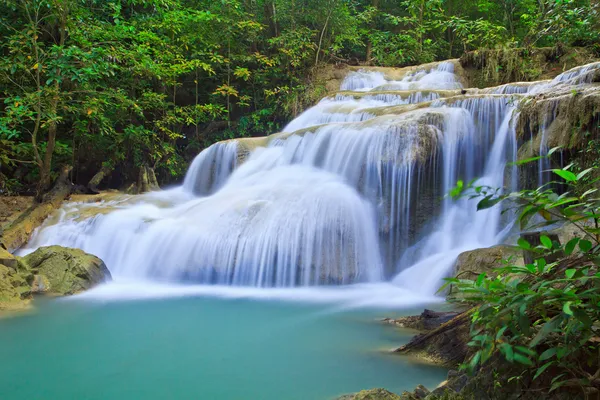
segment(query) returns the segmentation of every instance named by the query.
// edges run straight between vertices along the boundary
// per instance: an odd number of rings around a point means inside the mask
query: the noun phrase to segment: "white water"
[[[237,155],[241,145],[234,141],[218,143],[203,151],[191,165],[182,187],[98,205],[68,203],[57,218],[47,222],[24,251],[50,244],[77,247],[103,258],[113,275],[116,284],[92,291],[85,296],[114,297],[208,294],[228,296],[272,297],[303,300],[342,301],[360,304],[409,304],[431,300],[443,278],[451,273],[456,257],[463,251],[500,244],[510,228],[501,218],[499,206],[476,213],[476,202],[443,198],[459,179],[480,178],[487,186],[517,188],[516,172],[506,169],[506,162],[516,160],[515,119],[515,93],[521,96],[561,82],[499,87],[481,95],[447,99],[427,90],[461,88],[449,61],[432,69],[414,72],[394,82],[380,72],[351,72],[342,85],[345,94],[327,98],[295,119],[284,130],[285,134],[271,137],[268,146],[255,149],[242,163]],[[588,67],[563,79],[573,81],[590,72]],[[413,110],[395,110],[386,107],[415,103]],[[194,285],[174,289],[170,286],[174,281]],[[397,90],[403,93],[383,92],[379,90]]]

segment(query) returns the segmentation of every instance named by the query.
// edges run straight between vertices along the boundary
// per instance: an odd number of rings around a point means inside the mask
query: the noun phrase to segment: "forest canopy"
[[[321,63],[359,63],[367,65],[403,66],[456,57],[472,49],[495,48],[527,48],[547,46],[585,46],[599,52],[599,3],[586,0],[369,0],[0,0],[0,194],[21,191],[46,192],[61,165],[71,165],[73,182],[85,184],[100,170],[112,175],[108,184],[117,188],[135,180],[142,165],[156,171],[160,181],[166,183],[180,179],[192,157],[213,142],[231,137],[263,135],[277,131],[285,121],[315,99],[314,88],[310,88],[310,76]]]

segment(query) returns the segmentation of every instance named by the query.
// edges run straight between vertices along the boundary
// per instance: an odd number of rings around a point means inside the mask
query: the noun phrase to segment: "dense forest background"
[[[136,180],[141,166],[156,171],[159,181],[167,183],[181,179],[190,159],[214,141],[235,137],[271,134],[322,94],[312,78],[322,63],[344,63],[387,66],[404,66],[455,57],[475,48],[529,48],[547,46],[584,46],[600,53],[599,24],[600,3],[592,0],[198,0],[0,0],[0,193],[27,192],[41,193],[47,190],[61,165],[72,165],[72,180],[83,185],[100,171],[111,178],[105,183],[117,188]]]

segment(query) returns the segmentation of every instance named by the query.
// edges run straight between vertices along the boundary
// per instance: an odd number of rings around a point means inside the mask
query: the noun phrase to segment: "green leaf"
[[[462,193],[463,191],[464,186],[464,182],[462,180],[458,180],[456,186],[450,191],[449,195],[454,199],[458,198]]]
[[[508,328],[507,326],[504,326],[497,332],[496,337],[496,341],[499,341],[501,337],[502,337],[504,333]]]
[[[573,310],[573,312],[574,316],[587,328],[591,327],[593,325],[593,321],[585,311],[579,308],[577,308]]]
[[[561,147],[559,146],[557,146],[552,148],[547,152],[547,156],[549,156],[553,154],[555,152],[561,149]]]
[[[477,205],[477,209],[478,211],[490,208],[500,202],[502,199],[501,197],[493,198],[493,195],[488,195],[482,199]]]
[[[580,239],[578,238],[573,238],[575,239],[571,239],[565,246],[565,250],[564,251],[566,255],[571,255],[573,252]]]
[[[570,307],[572,303],[571,301],[566,301],[568,302],[565,302],[562,309],[564,313],[568,315],[573,316],[573,312]]]
[[[561,387],[565,382],[563,381],[557,381],[553,383],[549,391],[550,392],[551,392]]]
[[[531,347],[535,347],[545,339],[548,335],[556,330],[560,324],[560,320],[557,316],[543,325],[536,335],[532,340],[529,345]]]
[[[540,361],[544,361],[549,359],[555,356],[556,354],[556,348],[552,348],[548,349],[541,354],[539,358]]]
[[[501,343],[499,347],[502,353],[505,357],[507,361],[512,362],[514,361],[514,353],[513,349],[511,345],[507,343]]]
[[[554,361],[549,361],[551,362],[548,362],[541,367],[537,369],[536,373],[534,376],[533,380],[537,379],[547,368],[554,364]]]
[[[565,274],[568,279],[572,279],[575,274],[578,271],[575,269],[567,269],[565,272]]]
[[[583,193],[582,198],[588,196],[590,194],[594,193],[599,189],[591,189],[587,190],[587,191]]]
[[[584,252],[588,252],[590,251],[592,247],[592,243],[588,240],[580,240],[579,242],[579,246],[582,251]]]
[[[576,179],[579,180],[594,169],[595,168],[589,168],[583,171],[578,174],[577,173]]]
[[[546,261],[544,258],[540,258],[536,260],[537,267],[537,271],[538,273],[542,273],[543,272],[546,265]]]
[[[520,160],[513,162],[508,163],[507,165],[512,166],[518,166],[540,160],[541,159],[546,157],[540,156],[535,156],[537,157],[533,157],[525,159]]]
[[[531,249],[531,244],[530,246],[529,242],[522,238],[519,238],[517,242],[518,246],[523,249],[527,250]]]
[[[563,169],[554,169],[551,171],[565,180],[565,181],[570,182],[574,182],[577,180],[577,176],[573,173],[567,170]]]
[[[514,361],[515,361],[521,364],[529,366],[533,366],[533,362],[527,357],[519,353],[515,353],[514,356]]]
[[[482,285],[486,277],[486,275],[485,273],[481,273],[478,277],[476,281],[476,286],[478,286],[478,287]]]
[[[542,245],[548,249],[552,249],[552,243],[551,239],[547,236],[546,235],[542,235],[540,238]]]
[[[515,346],[516,349],[522,353],[527,355],[530,356],[536,356],[537,354],[535,351],[527,347],[523,346]]]

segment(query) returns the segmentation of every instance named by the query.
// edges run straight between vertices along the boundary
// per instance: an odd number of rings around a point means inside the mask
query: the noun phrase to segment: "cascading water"
[[[443,198],[459,179],[467,180],[479,178],[488,186],[517,188],[516,172],[505,165],[518,157],[515,135],[516,105],[520,98],[566,81],[579,82],[595,67],[587,66],[548,83],[510,85],[460,94],[462,86],[454,71],[453,61],[411,71],[396,79],[388,77],[384,70],[351,72],[341,85],[342,92],[325,99],[288,124],[283,132],[263,139],[241,139],[214,144],[195,158],[181,187],[96,205],[67,204],[56,218],[47,222],[31,241],[29,249],[52,244],[81,248],[104,259],[115,278],[259,287],[303,287],[391,281],[395,285],[426,295],[433,294],[461,251],[499,244],[511,226],[502,220],[498,206],[477,213],[475,202]]]

